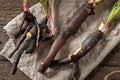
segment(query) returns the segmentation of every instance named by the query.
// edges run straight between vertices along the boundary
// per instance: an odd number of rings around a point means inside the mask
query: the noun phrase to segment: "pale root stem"
[[[92,3],[97,5],[101,3],[101,2],[105,0],[88,0],[88,3]]]

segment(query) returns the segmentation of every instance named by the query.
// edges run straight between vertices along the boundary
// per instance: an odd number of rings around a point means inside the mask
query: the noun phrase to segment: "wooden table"
[[[8,37],[2,29],[3,25],[4,26],[17,15],[22,12],[23,8],[22,10],[22,0],[0,0],[0,35],[1,33],[0,40],[0,50],[2,50],[3,45],[4,45],[8,38]],[[103,79],[106,75],[112,71],[116,70],[120,70],[120,43],[117,47],[116,45],[116,49],[115,47],[114,49],[105,59],[95,70],[91,72],[91,74],[85,79],[88,80],[103,80]],[[15,76],[12,76],[10,72],[11,66],[10,62],[8,62],[5,58],[0,55],[0,80],[31,80],[20,71],[19,70]],[[115,74],[108,80],[120,80],[120,74]],[[36,0],[30,0],[32,1],[32,5],[38,1]]]

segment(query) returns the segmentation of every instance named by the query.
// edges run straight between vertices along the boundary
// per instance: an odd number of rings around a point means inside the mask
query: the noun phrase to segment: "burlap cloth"
[[[40,63],[44,58],[47,54],[50,48],[51,43],[52,45],[51,41],[49,41],[42,44],[37,52],[31,55],[29,55],[23,54],[23,55],[20,60],[19,65],[19,69],[24,73],[30,78],[33,80],[68,80],[72,67],[72,65],[71,64],[58,67],[50,68],[47,70],[46,75],[41,75],[38,71],[37,73],[37,69]],[[108,15],[115,0],[106,0],[98,6],[95,10],[95,13],[97,14],[89,16],[87,19],[82,25],[79,29],[78,33],[71,37],[67,42],[62,48],[59,52],[55,58],[58,59],[67,57],[68,55],[72,53],[77,49],[79,48],[81,44],[86,38],[88,36],[96,30],[103,19],[105,19]],[[108,54],[120,41],[120,23],[116,24],[118,25],[113,25],[111,29],[110,30],[97,45],[93,50],[80,60],[80,64],[79,62],[81,74],[79,80],[84,80],[87,75],[105,58]],[[60,29],[63,27],[65,27],[65,21],[67,17],[71,17],[75,11],[79,8],[84,1],[85,0],[58,0],[57,5],[57,13],[56,18],[59,29]],[[12,62],[14,57],[10,59],[8,58],[8,54],[12,51],[15,46],[13,42],[14,38],[13,34],[14,35],[16,31],[19,31],[19,27],[23,17],[23,14],[20,14],[7,24],[4,28],[7,32],[10,37],[10,38],[6,44],[1,52],[2,55]],[[30,7],[31,14],[32,12],[34,16],[36,16],[38,22],[40,23],[44,18],[44,16],[41,9],[41,4],[37,3],[39,4],[35,4],[31,9]]]

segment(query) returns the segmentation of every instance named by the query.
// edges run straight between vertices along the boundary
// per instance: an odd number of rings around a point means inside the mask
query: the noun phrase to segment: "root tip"
[[[45,67],[44,68],[41,64],[39,68],[38,67],[38,72],[41,72],[39,73],[44,74],[46,70]]]
[[[17,70],[13,71],[10,73],[13,75],[15,75],[16,71]]]

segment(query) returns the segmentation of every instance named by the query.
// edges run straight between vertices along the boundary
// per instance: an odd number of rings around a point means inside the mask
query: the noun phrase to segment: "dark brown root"
[[[64,58],[66,59],[54,60],[53,60],[49,67],[58,66],[65,65],[71,63],[71,60],[68,58]]]
[[[33,24],[29,25],[24,33],[20,39],[20,40],[17,45],[15,49],[12,51],[8,57],[11,58],[15,53],[20,46],[22,42],[23,42],[26,37],[27,32],[31,29]]]
[[[93,49],[93,46],[94,48],[102,37],[103,33],[100,31],[98,30],[89,36],[87,38],[82,44],[82,45],[79,50],[80,51],[75,52],[75,53],[70,55],[69,58],[67,58],[60,60],[53,60],[51,64],[50,63],[50,67],[54,66],[63,65],[70,63],[73,61],[75,61],[86,55],[89,51]]]
[[[20,53],[16,55],[13,63],[12,70],[12,75],[14,75],[17,71],[17,67],[21,56],[23,52],[22,50]]]
[[[34,39],[30,42],[29,46],[25,51],[26,54],[32,54],[34,51],[36,47],[36,38]]]
[[[76,33],[79,27],[80,25],[81,27],[82,22],[86,20],[86,19],[89,15],[93,14],[94,11],[93,10],[94,10],[93,5],[86,2],[87,3],[83,4],[83,6],[77,11],[76,12],[71,19],[71,20],[64,30],[60,32],[60,33],[57,38],[54,42],[47,56],[41,64],[38,70],[40,73],[44,73],[47,69],[49,65],[50,67],[50,65],[57,53],[60,49],[65,43],[67,39]],[[87,9],[90,9],[91,11],[88,13]]]
[[[29,44],[35,36],[36,34],[36,29],[37,28],[33,27],[30,32],[32,35],[33,36],[27,36],[23,42],[15,53],[16,55],[16,56],[13,63],[12,74],[14,75],[16,73],[18,64],[21,56],[23,53],[25,49],[28,49],[26,48],[30,45]]]
[[[73,60],[73,61],[77,59],[79,59],[84,56],[89,52],[96,46],[100,39],[102,39],[103,33],[100,31],[98,30],[89,36],[87,38],[82,44],[82,45],[79,51],[75,53],[70,56],[71,60]]]
[[[21,31],[19,31],[14,35],[16,39],[22,34],[24,33],[28,25],[28,23],[25,19],[22,23],[20,30]]]
[[[71,72],[71,76],[70,74],[69,80],[79,80],[80,73],[79,64],[79,60],[78,60],[74,62],[73,63],[73,68]]]

